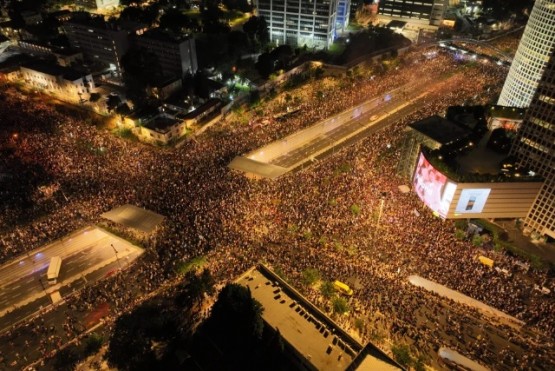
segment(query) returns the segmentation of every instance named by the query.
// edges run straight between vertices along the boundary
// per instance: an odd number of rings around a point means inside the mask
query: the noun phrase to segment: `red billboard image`
[[[421,200],[432,210],[438,212],[442,215],[444,215],[446,211],[442,206],[442,195],[447,181],[447,177],[434,168],[427,160],[421,152],[417,165],[413,181],[413,186],[415,191]]]

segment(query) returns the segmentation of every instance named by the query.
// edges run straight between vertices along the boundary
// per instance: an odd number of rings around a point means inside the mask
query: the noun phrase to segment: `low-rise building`
[[[72,48],[62,48],[54,46],[44,42],[33,40],[21,40],[17,43],[23,51],[31,54],[44,55],[50,56],[56,59],[56,63],[61,66],[70,66],[74,64],[81,63],[83,60],[83,54],[82,52]]]
[[[166,145],[186,134],[189,130],[185,121],[177,119],[169,115],[164,114],[160,114],[155,117],[146,123],[136,131],[141,141],[148,143],[163,145]]]
[[[43,89],[48,92],[61,96],[65,99],[80,101],[90,94],[94,89],[94,84],[92,75],[79,72],[71,68],[56,65],[41,61],[34,61],[23,64],[20,68],[20,74],[25,83],[36,88]]]

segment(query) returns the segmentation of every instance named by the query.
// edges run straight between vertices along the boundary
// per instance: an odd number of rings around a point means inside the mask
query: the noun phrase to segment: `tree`
[[[409,347],[405,344],[394,344],[391,349],[394,358],[397,362],[403,366],[407,367],[411,365],[412,361],[412,356],[411,358]]]
[[[190,19],[184,14],[180,11],[176,9],[170,8],[160,17],[160,27],[171,31],[177,34],[181,33],[183,29],[190,29],[191,25]]]
[[[88,355],[94,354],[99,351],[104,341],[103,337],[100,335],[96,333],[91,333],[87,338],[85,342],[85,354]]]
[[[237,341],[252,339],[258,339],[262,336],[263,326],[262,316],[263,308],[261,304],[253,298],[249,289],[238,284],[233,283],[225,286],[220,293],[217,300],[212,309],[212,313],[211,317],[212,325],[219,329],[218,333],[222,334],[227,334]]]
[[[165,311],[161,310],[160,305],[153,303],[148,303],[139,307],[132,312],[124,314],[117,319],[110,340],[106,357],[110,365],[114,366],[121,370],[151,370],[156,369],[156,354],[153,345],[156,343],[166,343],[175,338],[177,331],[177,320],[172,315]]]
[[[65,371],[70,371],[74,370],[79,360],[79,356],[74,346],[70,346],[61,350],[56,354],[54,362],[54,366],[56,370]]]
[[[348,303],[345,298],[341,297],[335,297],[332,302],[332,306],[334,313],[341,314],[348,312],[350,308],[349,307]]]
[[[260,75],[264,78],[268,78],[270,74],[274,71],[275,66],[275,62],[273,58],[271,57],[269,53],[263,53],[259,55],[258,60],[255,65],[256,68]]]
[[[314,268],[307,268],[309,269],[305,269],[302,273],[302,280],[305,285],[309,286],[315,284],[320,278],[320,274],[318,270]]]
[[[332,282],[328,281],[324,281],[321,286],[320,289],[321,294],[326,298],[328,299],[334,296],[336,292]]]
[[[264,17],[259,17],[258,26],[257,25],[256,35],[259,43],[264,46],[265,45],[269,42],[270,38],[269,37],[269,33],[267,23]]]

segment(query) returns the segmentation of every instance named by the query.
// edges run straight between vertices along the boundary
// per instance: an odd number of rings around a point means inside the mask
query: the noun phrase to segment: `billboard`
[[[534,181],[493,181],[475,183],[457,182],[449,178],[431,165],[421,151],[418,158],[413,178],[413,189],[420,199],[432,210],[434,214],[445,219],[480,218],[506,218],[525,217],[534,202],[543,182],[542,180]]]
[[[447,177],[433,167],[421,152],[417,165],[413,181],[414,189],[420,199],[431,209],[443,217],[446,216],[457,187],[456,183],[448,181]]]
[[[490,188],[484,188],[482,189],[463,189],[459,198],[455,211],[457,213],[481,213],[485,205],[491,190]]]

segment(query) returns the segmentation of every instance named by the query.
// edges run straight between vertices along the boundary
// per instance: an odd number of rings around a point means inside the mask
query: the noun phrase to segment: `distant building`
[[[189,132],[192,126],[206,123],[217,118],[220,113],[219,109],[221,108],[223,102],[218,99],[209,99],[202,105],[190,112],[175,115],[171,115],[165,112],[157,115],[141,122],[141,125],[136,131],[141,141],[149,143],[164,145],[170,144]]]
[[[41,13],[34,11],[28,10],[30,11],[25,11],[21,12],[21,16],[26,26],[27,25],[36,25],[42,22],[43,20]]]
[[[61,66],[70,66],[79,63],[83,61],[83,52],[70,48],[61,48],[53,46],[45,42],[30,40],[22,40],[17,43],[24,52],[34,54],[50,56],[56,59],[56,63]]]
[[[142,35],[136,37],[135,43],[138,47],[143,48],[156,55],[164,76],[173,76],[181,78],[188,73],[195,74],[198,68],[195,42],[193,38],[188,36],[180,37],[173,37],[170,34],[159,29],[153,29],[143,33]]]
[[[405,20],[409,19],[413,22],[437,26],[441,25],[445,12],[449,4],[447,0],[379,0],[379,14],[389,17],[393,19]]]
[[[336,33],[345,32],[345,31],[349,23],[351,11],[351,0],[338,0],[337,3],[336,27]]]
[[[79,7],[89,10],[102,10],[111,8],[115,8],[119,6],[119,0],[76,0],[75,3],[76,6]]]
[[[498,101],[498,105],[524,108],[528,107],[536,91],[538,84],[555,44],[555,1],[551,0],[536,0],[523,34]]]
[[[255,4],[257,15],[266,19],[270,36],[270,40],[279,45],[286,44],[294,46],[305,46],[319,48],[327,48],[331,46],[336,35],[337,0],[255,0]]]
[[[544,69],[543,76],[540,80],[535,94],[525,115],[513,147],[510,153],[517,158],[518,164],[545,178],[545,182],[529,212],[525,220],[525,230],[536,233],[544,237],[548,236],[555,240],[555,84],[555,54],[552,50],[550,60]]]
[[[161,100],[165,100],[182,89],[182,79],[178,77],[172,77],[159,81],[147,87],[147,92],[150,96]]]
[[[89,74],[84,74],[67,67],[64,67],[40,61],[34,61],[23,64],[20,68],[21,78],[30,86],[41,89],[51,93],[63,96],[72,100],[78,101],[82,99],[92,92],[95,88],[92,76]]]
[[[105,22],[102,17],[91,17],[93,18],[73,19],[65,24],[63,28],[69,40],[71,46],[81,50],[86,58],[92,61],[97,61],[102,63],[119,74],[122,72],[121,59],[129,48],[129,35],[130,31],[123,29],[116,22]]]

